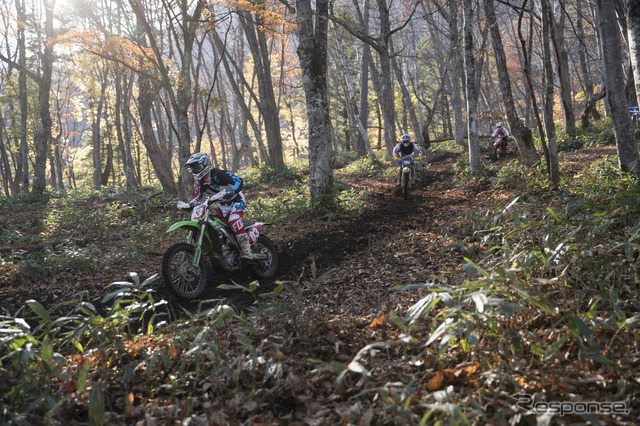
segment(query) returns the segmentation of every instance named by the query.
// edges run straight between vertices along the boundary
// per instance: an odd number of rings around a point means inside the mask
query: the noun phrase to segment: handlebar
[[[224,190],[211,196],[207,197],[199,204],[205,204],[209,205],[214,202],[220,201],[224,198],[228,191]],[[188,203],[182,201],[178,201],[177,206],[178,210],[191,210],[192,206]]]

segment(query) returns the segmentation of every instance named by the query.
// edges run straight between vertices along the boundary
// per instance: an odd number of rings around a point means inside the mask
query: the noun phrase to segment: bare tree
[[[310,191],[312,206],[333,205],[333,176],[331,168],[331,125],[329,111],[329,105],[327,79],[328,0],[315,0],[315,12],[312,7],[311,0],[296,0],[296,19],[299,42],[297,52],[299,57],[306,100],[309,134]]]
[[[371,50],[369,44],[362,42],[362,50],[360,68],[360,103],[359,118],[360,124],[366,131],[368,122],[368,98],[369,94],[368,90],[369,80],[369,65],[371,61]],[[371,146],[365,131],[365,134],[359,134],[356,144],[356,152],[361,156],[365,155]],[[363,24],[363,33],[369,33],[369,24],[370,0],[363,0],[362,20]],[[357,0],[353,1],[357,6]]]
[[[556,22],[552,9],[549,12],[549,32],[555,55],[555,60],[559,91],[565,127],[565,132],[570,136],[574,136],[576,132],[574,108],[573,107],[571,77],[569,67],[569,62],[564,35],[566,16],[564,7],[560,7],[558,21]],[[551,3],[548,7],[551,8]]]
[[[397,141],[395,124],[397,119],[395,108],[392,67],[391,64],[391,51],[390,40],[393,35],[407,26],[411,19],[419,2],[416,3],[408,17],[402,24],[395,28],[391,29],[390,10],[390,5],[388,5],[386,0],[377,0],[379,19],[379,32],[376,37],[364,32],[363,27],[362,16],[359,12],[360,25],[357,26],[334,15],[330,18],[341,25],[350,33],[362,41],[368,44],[377,52],[380,63],[379,82],[379,100],[383,117],[384,137],[387,150],[391,152]],[[374,83],[377,78],[374,76]]]
[[[45,36],[43,42],[43,48],[41,59],[42,74],[39,83],[38,102],[39,100],[39,129],[34,138],[35,152],[34,175],[34,181],[33,188],[35,192],[42,193],[46,190],[46,165],[48,157],[48,152],[51,143],[52,127],[52,120],[50,110],[50,96],[54,57],[52,40],[54,36],[53,31],[53,10],[54,2],[44,0],[45,18]]]
[[[628,29],[629,51],[633,72],[636,89],[637,105],[640,105],[640,0],[628,0]]]
[[[553,114],[554,106],[554,80],[553,67],[551,61],[551,34],[552,21],[551,8],[548,0],[540,0],[542,12],[542,38],[543,64],[545,72],[544,116],[544,126],[545,132],[549,145],[548,163],[549,169],[549,175],[552,185],[557,185],[560,181],[555,126]],[[532,96],[532,102],[538,102]]]
[[[473,38],[473,23],[475,22],[473,14],[472,0],[463,0],[464,31],[464,61],[466,81],[467,109],[467,126],[469,153],[469,163],[472,170],[477,169],[480,165],[480,155],[477,122],[477,115],[478,101],[476,88],[475,67],[475,56]]]
[[[17,172],[18,177],[22,182],[22,191],[26,193],[29,189],[29,167],[28,154],[27,131],[27,126],[28,104],[26,59],[25,36],[25,32],[23,26],[19,24],[18,31],[19,71],[19,90],[20,120],[20,160]],[[16,0],[16,6],[18,14],[18,21],[25,22],[25,0]]]
[[[616,17],[615,4],[609,0],[596,0],[596,9],[599,16],[599,29],[602,42],[603,61],[607,91],[607,98],[614,127],[620,170],[640,175],[638,164],[639,160],[638,149],[634,134],[625,94],[624,71],[622,67],[622,59],[621,44]]]
[[[176,136],[178,137],[178,158],[179,164],[184,164],[191,154],[191,133],[189,115],[189,110],[193,101],[193,88],[191,74],[193,55],[193,47],[200,18],[206,4],[206,0],[197,0],[192,8],[187,0],[178,0],[176,9],[168,0],[162,0],[161,6],[172,19],[169,21],[170,33],[173,37],[179,57],[179,79],[178,84],[174,85],[161,48],[157,33],[152,27],[142,4],[135,0],[129,0],[129,4],[134,12],[138,22],[144,30],[144,34],[154,54],[154,62],[162,83],[162,87],[169,97],[177,122]],[[177,189],[181,198],[185,198],[190,195],[192,178],[186,169],[181,166],[179,174]]]
[[[251,51],[255,66],[254,70],[258,81],[259,98],[258,107],[263,118],[269,153],[269,166],[276,168],[284,166],[279,108],[276,101],[272,79],[270,61],[270,54],[263,26],[263,20],[260,13],[241,12],[241,22]]]
[[[490,30],[493,49],[499,76],[499,83],[500,91],[504,105],[511,133],[514,135],[519,151],[524,162],[530,165],[536,162],[537,158],[531,130],[525,126],[519,117],[515,106],[507,64],[502,39],[496,18],[495,11],[494,0],[484,0],[485,13],[487,18],[487,24]]]

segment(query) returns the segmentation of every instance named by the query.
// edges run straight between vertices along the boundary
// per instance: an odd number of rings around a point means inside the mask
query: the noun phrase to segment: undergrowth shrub
[[[519,194],[537,194],[548,191],[549,181],[547,173],[546,166],[541,162],[529,167],[518,161],[510,161],[501,163],[495,174],[489,181],[497,188],[502,188],[511,190]]]
[[[348,188],[344,180],[336,176],[333,187],[333,195],[334,201],[333,206],[324,208],[318,211],[312,208],[310,201],[308,178],[305,178],[302,182],[282,190],[276,196],[259,197],[248,202],[246,211],[248,216],[256,220],[265,221],[286,225],[301,219],[314,217],[320,215],[329,220],[333,220],[337,217],[348,215],[358,215],[363,212],[367,205],[366,194]]]
[[[574,151],[584,147],[596,146],[615,145],[615,136],[611,119],[610,117],[605,117],[592,122],[590,126],[586,130],[580,127],[576,128],[576,135],[572,137],[568,136],[563,130],[562,126],[558,127],[556,140],[559,152],[566,151]]]
[[[164,239],[166,230],[173,221],[171,206],[175,205],[175,200],[161,192],[148,188],[134,191],[78,191],[51,193],[46,204],[38,204],[31,215],[34,219],[0,229],[0,236],[7,245],[30,248],[21,252],[2,253],[0,279],[3,283],[28,284],[47,278],[61,272],[82,273],[111,270],[125,263],[144,260],[149,251],[148,240],[153,239]],[[13,204],[34,210],[34,204],[25,205],[20,198]]]
[[[88,399],[88,414],[93,424],[103,424],[105,420],[104,382],[93,369],[104,368],[103,362],[121,366],[125,371],[123,386],[131,388],[135,374],[135,365],[131,366],[132,353],[136,343],[152,335],[157,326],[161,326],[164,314],[159,309],[165,302],[155,303],[149,288],[154,278],[141,282],[136,274],[131,274],[131,282],[122,282],[111,284],[117,289],[103,298],[106,312],[100,315],[94,305],[86,301],[86,293],[79,293],[71,300],[62,302],[48,310],[35,300],[28,301],[26,306],[13,317],[0,317],[0,370],[7,379],[0,384],[0,397],[6,405],[0,416],[0,423],[8,424],[48,423],[55,419],[66,404],[74,404],[85,395]]]
[[[242,170],[237,173],[244,180],[244,185],[247,189],[256,188],[261,188],[281,184],[288,183],[292,181],[297,182],[303,179],[303,175],[308,174],[308,166],[300,161],[278,168],[272,168],[265,164],[261,164],[253,167]]]
[[[350,162],[345,168],[346,172],[351,175],[366,175],[374,173],[380,171],[380,163],[376,163],[368,157],[363,157]]]

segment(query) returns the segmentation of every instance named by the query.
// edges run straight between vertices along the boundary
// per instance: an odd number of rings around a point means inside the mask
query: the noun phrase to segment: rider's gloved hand
[[[235,197],[236,193],[235,191],[231,190],[230,190],[226,192],[223,198],[226,200],[229,200]]]
[[[190,204],[187,203],[182,201],[178,201],[177,206],[178,209],[181,210],[187,210],[191,208]]]

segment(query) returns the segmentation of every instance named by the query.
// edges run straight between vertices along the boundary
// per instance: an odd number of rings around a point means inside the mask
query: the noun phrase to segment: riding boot
[[[397,178],[397,186],[399,187],[401,186],[402,172],[402,168],[400,168],[398,169]]]
[[[240,250],[240,258],[244,260],[252,260],[252,253],[248,235],[245,233],[236,235],[237,240],[239,244]]]

